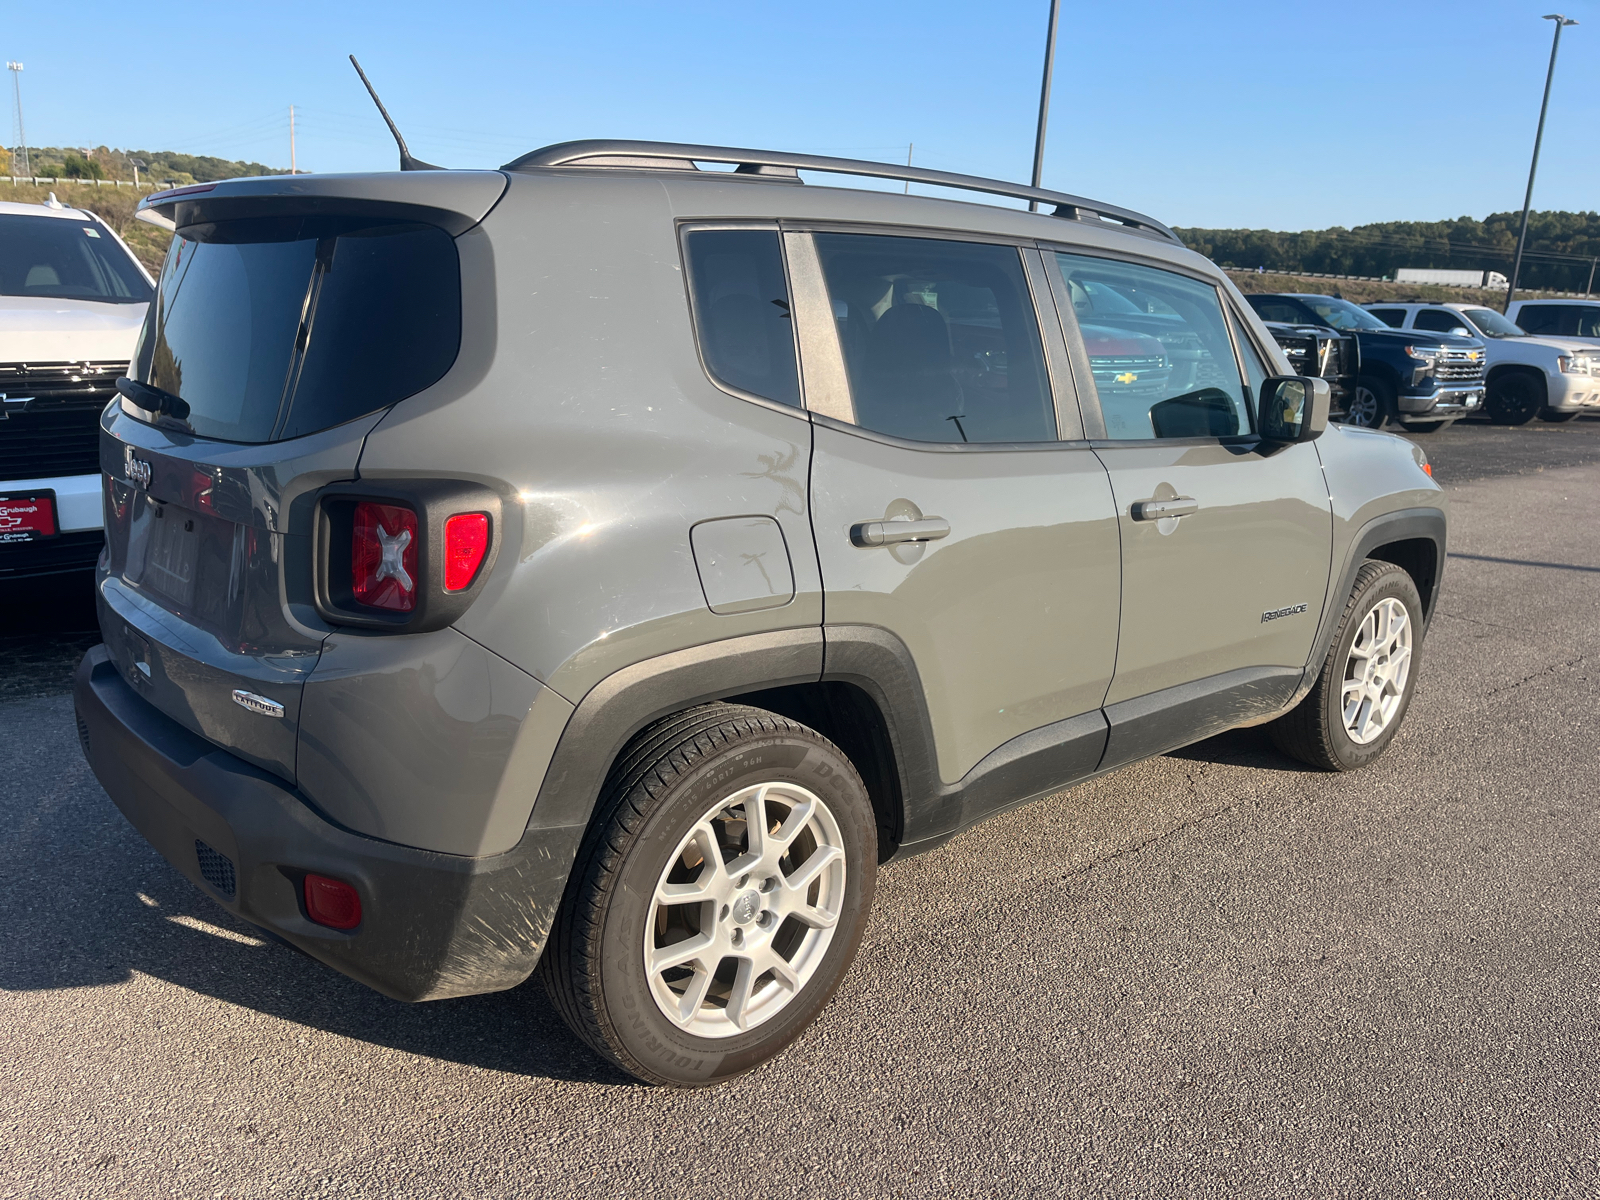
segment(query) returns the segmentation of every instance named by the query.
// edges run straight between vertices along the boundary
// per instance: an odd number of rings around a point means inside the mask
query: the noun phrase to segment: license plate
[[[131,582],[148,589],[181,606],[189,606],[193,600],[198,557],[199,536],[195,518],[177,507],[161,505],[145,497],[133,520],[130,532],[126,578]]]
[[[51,489],[32,493],[0,495],[0,544],[29,542],[58,536],[59,531],[55,510],[55,494]]]

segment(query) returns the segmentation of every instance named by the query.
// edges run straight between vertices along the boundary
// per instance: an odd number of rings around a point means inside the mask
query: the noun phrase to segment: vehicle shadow
[[[219,908],[150,849],[117,811],[85,769],[71,787],[57,791],[46,821],[13,811],[14,787],[0,808],[13,830],[0,847],[0,990],[15,992],[124,985],[137,973],[296,1024],[418,1055],[527,1076],[600,1084],[632,1084],[570,1034],[535,980],[504,993],[416,1004],[392,1001],[284,945],[261,939],[258,931]]]
[[[1276,747],[1265,726],[1230,730],[1199,742],[1167,753],[1164,757],[1291,773],[1321,773],[1315,768],[1291,758]]]

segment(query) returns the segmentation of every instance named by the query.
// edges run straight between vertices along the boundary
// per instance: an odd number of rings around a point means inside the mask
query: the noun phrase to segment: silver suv
[[[839,984],[860,942],[881,863],[934,848],[987,816],[1230,728],[1268,722],[1285,751],[1328,771],[1361,767],[1382,753],[1403,721],[1445,561],[1446,512],[1422,453],[1393,435],[1327,425],[1327,381],[1292,377],[1271,337],[1223,274],[1150,217],[1064,194],[884,164],[699,146],[584,141],[540,149],[498,170],[278,177],[176,189],[147,202],[177,230],[132,370],[102,421],[108,549],[97,577],[103,642],[80,665],[75,697],[84,752],[113,801],[169,861],[226,909],[389,996],[416,1001],[512,988],[538,969],[557,1009],[592,1048],[644,1081],[702,1086],[752,1069],[804,1031]],[[804,184],[798,171],[890,177],[1045,205],[1049,215],[990,204]]]

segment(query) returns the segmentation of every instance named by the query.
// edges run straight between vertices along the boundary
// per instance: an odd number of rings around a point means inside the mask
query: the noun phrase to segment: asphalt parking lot
[[[7,609],[0,649],[0,725],[7,743],[0,798],[0,1197],[998,1196],[1593,1196],[1600,1192],[1600,744],[1593,719],[1600,699],[1600,419],[1562,425],[1462,426],[1420,439],[1452,497],[1451,558],[1409,722],[1387,756],[1367,771],[1334,778],[1281,758],[1260,729],[1230,733],[1007,814],[926,856],[886,868],[862,954],[832,1007],[780,1060],[717,1090],[689,1093],[644,1088],[618,1076],[572,1041],[535,984],[505,994],[410,1007],[389,1001],[280,946],[263,943],[164,865],[113,809],[78,754],[64,680],[92,633],[92,613],[61,596]]]

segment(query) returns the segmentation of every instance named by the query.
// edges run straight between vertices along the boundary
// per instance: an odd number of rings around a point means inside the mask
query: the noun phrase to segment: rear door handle
[[[950,534],[949,522],[939,517],[927,517],[916,520],[880,520],[858,523],[851,527],[850,534],[852,543],[859,547],[877,547],[904,543],[923,542],[941,539]]]
[[[1151,521],[1166,518],[1176,518],[1194,514],[1199,508],[1198,501],[1184,496],[1165,500],[1149,499],[1133,503],[1130,510],[1132,519],[1136,521]]]

